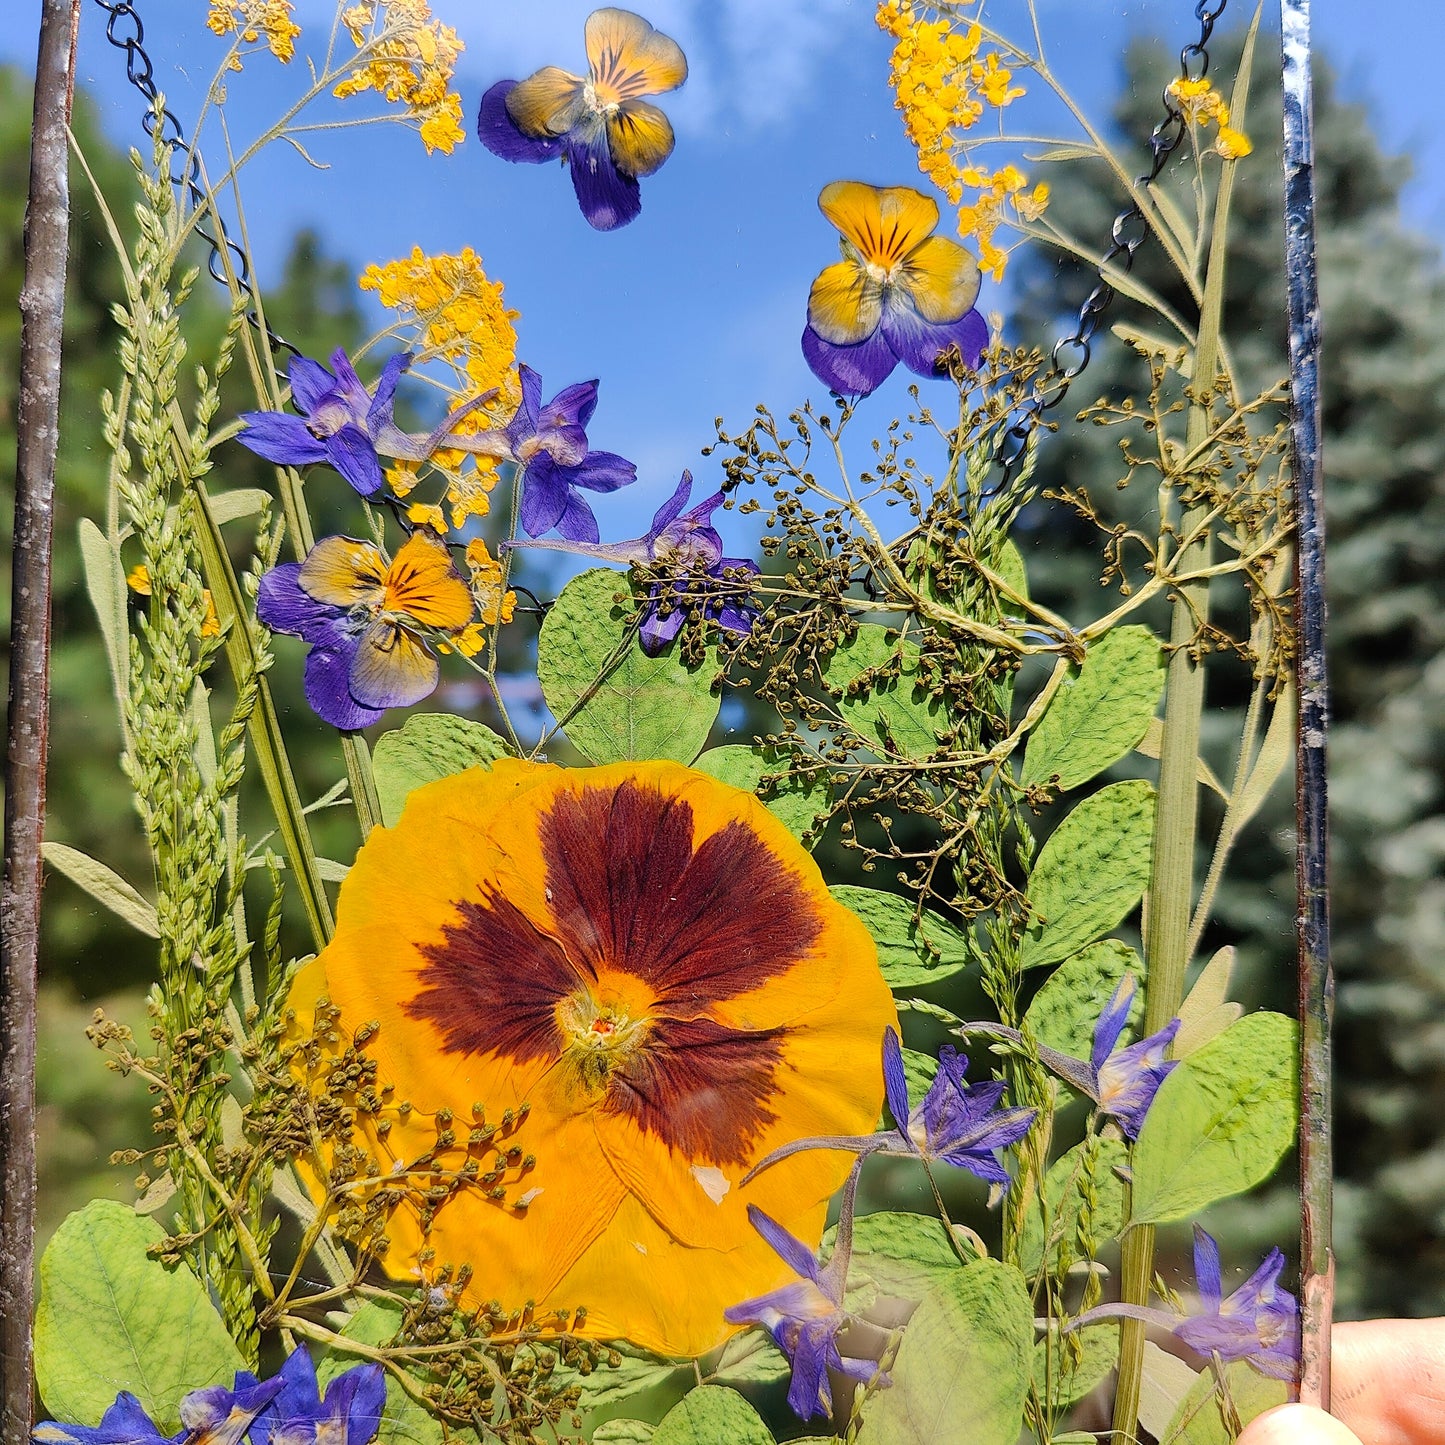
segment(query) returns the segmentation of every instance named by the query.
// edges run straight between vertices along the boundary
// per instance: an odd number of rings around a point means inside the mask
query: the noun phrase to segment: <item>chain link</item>
[[[209,247],[208,271],[216,281],[229,287],[232,278],[251,304],[245,318],[265,338],[272,351],[283,351],[298,357],[300,350],[260,321],[247,257],[242,248],[229,238],[218,210],[212,206],[203,184],[199,153],[187,146],[179,120],[167,106],[159,112],[160,137],[171,159],[170,180],[177,189],[184,189],[197,212],[209,211],[214,220],[213,229],[198,220],[194,229]],[[106,38],[111,45],[125,53],[127,78],[149,104],[142,123],[146,134],[154,139],[157,127],[156,101],[159,93],[150,56],[144,46],[144,26],[132,0],[94,0],[107,15]],[[225,260],[225,252],[230,252],[230,275]]]
[[[1074,332],[1059,339],[1053,347],[1044,393],[1030,401],[1017,421],[1007,431],[999,457],[1003,473],[998,489],[1006,489],[1024,456],[1031,436],[1041,419],[1064,400],[1073,381],[1085,370],[1091,358],[1093,337],[1118,291],[1106,278],[1109,266],[1127,273],[1150,232],[1146,217],[1136,201],[1118,213],[1111,228],[1110,246],[1099,263],[1099,280],[1080,307]],[[1135,179],[1137,187],[1151,186],[1186,134],[1187,124],[1182,108],[1166,86],[1162,96],[1165,115],[1149,136],[1150,167]],[[1208,46],[1216,23],[1226,8],[1227,0],[1196,0],[1195,16],[1201,26],[1198,39],[1184,46],[1179,53],[1180,80],[1202,80],[1209,68]]]

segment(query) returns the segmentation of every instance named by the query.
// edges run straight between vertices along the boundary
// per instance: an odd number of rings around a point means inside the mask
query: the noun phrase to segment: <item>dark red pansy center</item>
[[[425,946],[420,989],[405,1010],[435,1026],[446,1052],[501,1055],[522,1064],[541,1061],[571,1065],[599,1108],[626,1116],[688,1157],[714,1164],[743,1162],[753,1139],[776,1117],[769,1108],[785,1030],[739,1030],[710,1017],[713,1004],[743,995],[786,973],[808,954],[823,928],[817,905],[805,886],[750,827],[736,820],[694,845],[694,813],[685,801],[627,779],[617,786],[562,794],[539,818],[538,833],[550,918],[534,919],[486,884],[476,900],[462,900],[440,943]]]

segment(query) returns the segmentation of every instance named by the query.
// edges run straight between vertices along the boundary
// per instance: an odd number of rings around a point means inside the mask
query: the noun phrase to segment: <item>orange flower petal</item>
[[[838,181],[825,186],[819,197],[819,206],[826,218],[858,249],[865,262],[890,270],[927,239],[938,223],[939,215],[935,201],[909,187],[876,187],[857,181]]]
[[[930,323],[948,323],[960,320],[973,305],[980,291],[981,275],[978,262],[965,248],[944,237],[930,237],[909,254],[898,276],[898,284],[907,291],[921,315]]]
[[[473,607],[470,589],[453,565],[447,547],[428,532],[420,531],[413,534],[397,552],[385,577],[385,612],[404,612],[422,625],[458,632],[471,620]]]
[[[423,1119],[445,1107],[461,1122],[476,1103],[495,1121],[504,1107],[531,1106],[517,1142],[537,1159],[522,1181],[507,1181],[505,1207],[470,1189],[442,1205],[427,1240],[439,1262],[471,1265],[470,1301],[589,1310],[585,1332],[595,1338],[625,1338],[666,1353],[699,1354],[728,1335],[725,1306],[782,1282],[779,1260],[746,1221],[753,1201],[811,1244],[820,1238],[827,1200],[845,1178],[852,1157],[836,1150],[800,1153],[743,1187],[741,1177],[773,1148],[811,1133],[869,1133],[882,1103],[881,1035],[897,1018],[866,930],[831,898],[812,859],[752,796],[669,762],[569,770],[505,759],[416,790],[395,829],[374,829],[343,886],[337,935],[321,956],[328,988],[347,1028],[374,1019],[380,1028],[368,1047],[379,1077]],[[387,1268],[414,1272],[422,1234],[397,1211]]]
[[[317,542],[310,550],[301,564],[298,579],[303,590],[318,601],[341,607],[363,606],[371,608],[381,605],[387,568],[380,551],[374,544],[342,536],[328,536]]]
[[[612,159],[622,172],[639,177],[651,175],[668,159],[674,147],[674,132],[666,115],[656,106],[641,100],[630,100],[623,103],[615,114],[607,118],[607,130]]]
[[[882,315],[882,291],[880,283],[871,277],[858,262],[848,259],[829,265],[815,280],[810,291],[808,307],[808,322],[825,341],[838,345],[851,345],[865,340],[876,331]]]
[[[584,107],[584,80],[553,65],[541,69],[515,86],[506,95],[505,106],[508,113],[524,134],[536,138],[562,135],[573,127],[581,117]]]
[[[585,26],[586,52],[599,105],[604,107],[638,97],[670,91],[683,83],[687,75],[687,61],[679,45],[635,13],[609,6],[591,12]]]

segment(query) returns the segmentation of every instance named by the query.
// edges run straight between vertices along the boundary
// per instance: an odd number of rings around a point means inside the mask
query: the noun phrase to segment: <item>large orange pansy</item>
[[[866,929],[830,897],[810,856],[754,797],[673,763],[651,762],[574,770],[506,759],[413,792],[396,827],[372,832],[342,888],[336,938],[298,977],[290,1002],[303,1017],[323,994],[339,1009],[343,1031],[378,1024],[366,1048],[399,1110],[383,1141],[369,1128],[363,1138],[388,1178],[435,1144],[437,1111],[451,1111],[461,1135],[478,1104],[493,1121],[506,1109],[530,1106],[514,1141],[536,1165],[488,1171],[487,1184],[462,1188],[423,1225],[419,1210],[402,1204],[389,1223],[388,1269],[415,1276],[423,1249],[439,1264],[470,1265],[467,1299],[544,1312],[586,1306],[585,1333],[675,1355],[701,1355],[729,1334],[724,1307],[786,1283],[790,1271],[747,1221],[753,1203],[808,1243],[819,1243],[827,1205],[853,1160],[842,1151],[802,1151],[743,1185],[750,1167],[783,1144],[806,1136],[867,1134],[881,1107],[880,1039],[897,1016]]]

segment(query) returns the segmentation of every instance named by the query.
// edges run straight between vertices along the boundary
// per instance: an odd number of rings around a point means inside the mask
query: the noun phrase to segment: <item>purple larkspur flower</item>
[[[597,544],[600,535],[594,513],[577,489],[609,493],[636,480],[635,465],[614,453],[589,450],[585,428],[597,406],[598,382],[594,380],[567,387],[544,405],[541,400],[541,376],[525,363],[518,369],[523,400],[505,430],[511,456],[521,468],[522,494],[520,521],[528,536],[537,537],[555,528],[569,541]]]
[[[988,340],[988,325],[974,306],[980,287],[980,270],[974,257],[956,242],[932,234],[940,216],[934,200],[909,187],[875,187],[859,181],[836,181],[823,188],[818,203],[824,215],[840,231],[842,259],[823,269],[811,287],[802,347],[807,363],[818,378],[841,395],[862,396],[873,392],[900,363],[925,378],[940,375],[942,359],[956,348],[966,366],[975,367]]]
[[[490,456],[506,456],[506,440],[499,432],[489,431],[464,436],[453,432],[457,422],[495,395],[489,392],[454,410],[429,434],[406,433],[395,425],[393,413],[396,384],[411,360],[404,352],[392,355],[385,363],[374,393],[366,390],[342,348],[331,357],[334,373],[317,361],[302,356],[292,357],[288,371],[293,400],[303,416],[267,411],[241,413],[245,426],[236,439],[262,458],[280,465],[301,466],[324,462],[335,468],[362,497],[372,497],[385,485],[381,457],[421,462],[442,446]]]
[[[693,479],[689,471],[684,471],[675,493],[656,511],[649,531],[642,537],[614,543],[594,543],[546,541],[518,542],[511,545],[569,552],[623,565],[651,566],[662,562],[676,568],[673,578],[655,580],[650,589],[639,633],[644,653],[657,657],[679,632],[690,604],[701,601],[703,616],[738,636],[748,635],[756,618],[756,610],[736,595],[739,574],[757,575],[759,568],[749,559],[724,556],[722,536],[712,522],[712,513],[723,503],[724,493],[719,490],[688,510]]]
[[[379,1431],[386,1395],[384,1372],[379,1364],[363,1364],[347,1370],[328,1382],[323,1399],[313,1363],[305,1346],[298,1346],[288,1357],[275,1377],[281,1389],[257,1415],[250,1431],[251,1445],[367,1445]],[[253,1376],[238,1373],[237,1384],[254,1380]]]
[[[466,627],[474,608],[470,589],[452,565],[447,548],[424,529],[413,534],[389,564],[374,544],[336,535],[319,540],[301,563],[281,564],[260,579],[256,617],[271,630],[297,636],[311,645],[304,672],[305,695],[313,710],[333,727],[350,732],[377,722],[386,709],[420,702],[436,688],[440,667],[422,638],[430,630],[456,635]]]
[[[40,1445],[180,1445],[238,1445],[259,1413],[282,1390],[280,1380],[261,1382],[243,1373],[237,1375],[233,1390],[219,1385],[190,1392],[182,1399],[179,1410],[182,1429],[175,1437],[163,1437],[134,1394],[122,1391],[95,1427],[88,1427],[44,1420],[35,1426],[31,1436]]]
[[[803,1420],[833,1411],[828,1368],[866,1383],[878,1373],[878,1362],[841,1355],[836,1337],[851,1319],[843,1304],[851,1250],[855,1196],[860,1169],[855,1167],[846,1185],[833,1251],[826,1266],[796,1237],[755,1205],[748,1205],[749,1218],[754,1227],[798,1277],[795,1281],[723,1311],[729,1323],[762,1325],[791,1361],[792,1371],[788,1399],[789,1407]]]
[[[642,97],[676,89],[687,77],[686,59],[675,41],[632,12],[610,7],[594,11],[585,22],[585,46],[590,70],[585,78],[549,65],[523,81],[505,80],[494,84],[482,98],[477,131],[484,145],[504,160],[527,163],[566,162],[583,216],[594,229],[608,231],[629,223],[641,212],[639,178],[655,173],[673,151],[673,131],[664,113]]]
[[[1277,1282],[1287,1260],[1278,1248],[1272,1249],[1256,1271],[1227,1298],[1223,1298],[1220,1258],[1217,1242],[1197,1224],[1194,1228],[1194,1265],[1204,1311],[1175,1325],[1174,1335],[1202,1356],[1218,1355],[1225,1362],[1244,1360],[1264,1374],[1288,1381],[1296,1376],[1299,1346],[1299,1314],[1295,1297]]]
[[[1166,1056],[1181,1026],[1181,1020],[1174,1017],[1164,1029],[1120,1050],[1115,1048],[1126,1025],[1137,986],[1133,974],[1126,974],[1102,1011],[1095,1028],[1091,1059],[1094,1087],[1092,1094],[1101,1112],[1115,1118],[1126,1137],[1135,1140],[1161,1083],[1177,1064]]]

